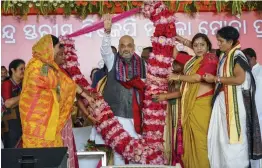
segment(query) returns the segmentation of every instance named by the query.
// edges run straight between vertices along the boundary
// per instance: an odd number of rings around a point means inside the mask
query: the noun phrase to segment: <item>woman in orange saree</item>
[[[59,66],[55,63],[54,59],[59,52],[61,46],[58,39],[54,36],[50,35],[44,35],[33,47],[33,57],[29,62],[26,68],[23,84],[23,89],[20,98],[19,106],[20,110],[23,134],[22,139],[24,148],[58,147],[63,147],[63,142],[61,133],[71,112],[76,93],[78,93],[89,101],[89,102],[94,100],[84,92],[73,80],[60,70]]]

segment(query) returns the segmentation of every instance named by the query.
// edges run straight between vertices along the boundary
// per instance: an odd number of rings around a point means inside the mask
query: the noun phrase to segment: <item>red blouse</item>
[[[3,82],[1,88],[2,86],[2,94],[1,92],[2,97],[4,100],[5,101],[11,98],[19,95],[21,91],[22,85],[22,84],[17,85],[13,84],[13,83],[10,79],[8,80],[7,80]]]
[[[213,74],[211,75],[216,75],[218,61],[219,61],[216,55],[212,53],[207,53],[204,57],[201,63],[201,65],[197,72],[197,74],[201,75],[202,76],[206,73]],[[176,57],[176,61],[182,64],[186,64],[192,57],[192,56],[182,53],[178,53],[178,55]]]

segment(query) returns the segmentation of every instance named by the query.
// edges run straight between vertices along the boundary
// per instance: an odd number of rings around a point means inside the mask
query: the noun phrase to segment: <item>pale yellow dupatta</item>
[[[225,101],[226,107],[227,121],[228,129],[227,127],[230,143],[230,144],[241,143],[242,143],[241,129],[239,117],[238,101],[237,100],[236,86],[234,85],[223,85],[223,87],[225,95]],[[234,76],[233,71],[235,64],[235,51],[241,47],[239,43],[237,45],[233,47],[227,55],[228,56],[222,55],[221,54],[220,63],[222,59],[223,61],[223,57],[226,57],[222,72],[221,71],[223,77],[230,77]]]

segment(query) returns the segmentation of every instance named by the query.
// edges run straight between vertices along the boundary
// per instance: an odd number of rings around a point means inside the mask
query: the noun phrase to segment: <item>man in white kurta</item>
[[[255,79],[256,85],[256,90],[255,99],[257,111],[259,119],[260,125],[260,130],[262,130],[262,105],[261,101],[262,97],[262,67],[257,61],[257,57],[255,51],[251,48],[246,48],[248,49],[244,49],[243,52],[247,58],[251,67],[252,67],[252,73]],[[254,168],[261,168],[262,166],[262,160],[252,160],[251,163],[251,167]]]
[[[140,113],[140,108],[134,108],[134,102],[139,102],[140,99],[136,97],[136,101],[133,101],[136,88],[133,86],[129,88],[124,87],[123,84],[127,82],[120,76],[125,76],[126,81],[132,81],[136,76],[140,79],[142,84],[145,77],[145,69],[142,63],[144,63],[143,60],[134,53],[135,49],[134,41],[132,37],[126,35],[121,37],[119,41],[119,52],[116,54],[114,54],[111,48],[111,37],[110,35],[112,23],[112,19],[110,15],[104,15],[104,26],[105,32],[102,40],[102,44],[100,49],[102,57],[105,63],[108,70],[107,77],[107,81],[104,89],[103,94],[105,100],[111,108],[118,120],[123,127],[129,134],[132,137],[136,139],[139,137],[140,132],[135,128],[140,128],[137,123],[142,123],[140,122],[136,122],[137,117],[135,117],[136,112]],[[125,165],[125,161],[120,154],[114,151],[114,165]],[[96,144],[103,144],[105,143],[100,134],[97,134],[95,128],[92,135],[94,140]],[[136,73],[138,69],[141,73],[137,76]],[[124,71],[121,67],[125,67]],[[135,64],[140,63],[142,64]]]

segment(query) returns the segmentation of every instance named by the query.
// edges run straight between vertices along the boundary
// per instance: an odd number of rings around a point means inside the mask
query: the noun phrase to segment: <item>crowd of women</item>
[[[170,92],[152,96],[158,101],[169,100],[167,123],[170,123],[170,129],[172,137],[165,138],[173,147],[170,153],[170,164],[178,162],[185,168],[246,168],[250,166],[250,160],[262,158],[262,147],[259,123],[254,97],[256,88],[255,83],[248,60],[241,50],[238,30],[233,27],[228,26],[220,29],[216,34],[219,50],[212,49],[212,45],[207,35],[199,33],[195,35],[191,41],[187,40],[180,36],[176,37],[177,41],[194,50],[195,56],[191,56],[184,52],[179,51],[174,47],[173,56],[175,60],[173,64],[174,72],[169,75],[170,87]],[[95,95],[89,93],[74,82],[66,71],[59,66],[64,63],[64,48],[57,37],[50,35],[44,35],[32,48],[32,58],[25,67],[25,62],[20,59],[12,61],[9,66],[9,78],[2,83],[2,103],[4,110],[2,121],[2,138],[5,148],[11,148],[21,146],[25,148],[69,146],[70,168],[78,167],[77,158],[75,154],[75,144],[72,131],[72,123],[70,115],[74,101],[77,95],[86,99],[92,104]],[[89,113],[80,98],[79,106],[86,115],[90,116],[93,121],[97,122]]]

